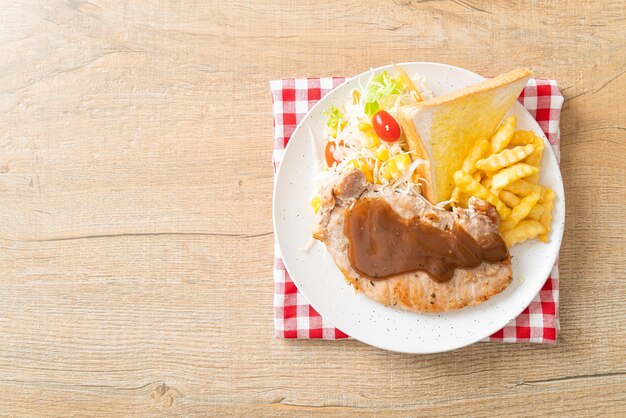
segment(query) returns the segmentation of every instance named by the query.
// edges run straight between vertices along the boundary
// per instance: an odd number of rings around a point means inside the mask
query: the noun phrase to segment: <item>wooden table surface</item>
[[[227,5],[217,1],[4,1],[0,7],[0,414],[9,416],[126,415],[308,416],[314,413],[342,416],[473,416],[502,415],[626,416],[626,222],[625,200],[626,114],[626,7],[624,1],[494,2],[462,1],[242,1]],[[440,61],[490,75],[529,65],[537,74],[557,80],[566,98],[561,119],[562,168],[567,200],[567,225],[561,253],[561,332],[557,346],[481,343],[447,354],[415,356],[385,352],[357,342],[289,341],[273,339],[272,298],[272,121],[269,79],[289,76],[352,75],[371,67],[402,61]]]

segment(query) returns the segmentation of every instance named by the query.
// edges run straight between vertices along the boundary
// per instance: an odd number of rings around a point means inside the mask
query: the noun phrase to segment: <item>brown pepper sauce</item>
[[[444,282],[452,278],[456,268],[473,268],[484,262],[501,262],[509,256],[508,250],[501,236],[495,232],[476,240],[459,225],[454,223],[453,228],[445,231],[435,227],[429,222],[422,221],[417,217],[406,219],[397,214],[383,198],[362,198],[357,200],[351,209],[346,213],[345,232],[349,240],[348,253],[350,263],[357,272],[371,279],[384,279],[405,273],[425,270],[435,282]]]

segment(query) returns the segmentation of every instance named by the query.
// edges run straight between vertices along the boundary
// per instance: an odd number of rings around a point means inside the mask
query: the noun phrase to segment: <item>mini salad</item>
[[[408,149],[404,135],[396,117],[397,110],[401,106],[432,98],[432,93],[423,78],[417,74],[411,77],[403,70],[396,66],[397,76],[393,77],[386,71],[372,75],[366,85],[352,90],[349,98],[339,108],[332,106],[323,113],[328,117],[324,133],[324,161],[320,163],[321,169],[317,179],[318,185],[328,184],[336,175],[355,168],[363,172],[368,182],[382,185],[406,194],[416,195],[420,194],[419,178],[414,175],[415,169],[426,161],[416,158]],[[310,201],[316,213],[320,206],[320,197],[316,195]]]

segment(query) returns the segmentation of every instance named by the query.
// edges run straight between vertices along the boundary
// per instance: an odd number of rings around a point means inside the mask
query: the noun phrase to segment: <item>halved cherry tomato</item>
[[[383,140],[387,142],[393,142],[397,141],[400,137],[401,133],[401,129],[397,121],[387,112],[383,110],[379,110],[379,111],[375,113],[372,119],[372,125],[377,135]]]
[[[333,141],[328,141],[325,148],[325,159],[328,166],[329,167],[331,167],[335,162],[337,163],[341,162],[341,160],[337,160],[334,155],[336,150],[337,146],[342,147],[344,144],[343,140],[338,143]]]

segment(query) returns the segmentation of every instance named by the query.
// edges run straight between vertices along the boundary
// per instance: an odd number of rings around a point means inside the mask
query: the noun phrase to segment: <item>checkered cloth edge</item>
[[[289,276],[282,261],[279,249],[275,244],[274,277],[274,317],[276,338],[295,338],[304,339],[319,338],[331,340],[350,338],[347,334],[334,327],[329,321],[320,316],[299,291]],[[330,91],[345,81],[342,77],[283,79],[270,81],[273,103],[274,127],[274,141],[273,164],[275,173],[280,164],[286,146],[297,125],[312,106]],[[560,328],[559,319],[559,274],[557,261],[549,277],[541,290],[528,307],[517,318],[483,341],[555,343]],[[560,161],[559,142],[559,120],[563,99],[555,80],[530,79],[518,100],[537,121],[549,141],[556,156]]]

